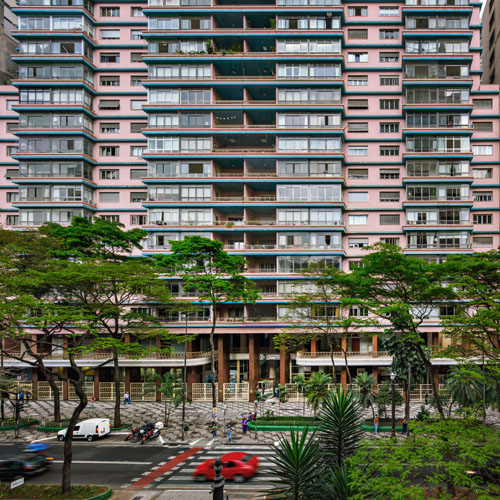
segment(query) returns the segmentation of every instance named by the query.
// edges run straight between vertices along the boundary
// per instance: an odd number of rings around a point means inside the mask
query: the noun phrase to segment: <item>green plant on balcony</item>
[[[269,24],[271,29],[276,29],[277,21],[276,23],[276,18],[270,18],[269,20]]]
[[[214,47],[211,40],[207,40],[206,39],[205,46],[206,53],[211,54],[212,54],[215,52]]]

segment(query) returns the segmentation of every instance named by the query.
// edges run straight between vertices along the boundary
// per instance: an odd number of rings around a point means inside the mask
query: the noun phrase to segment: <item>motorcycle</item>
[[[139,434],[140,428],[141,427],[136,427],[134,428],[129,429],[129,431],[125,439],[125,441],[128,441],[130,438],[132,442],[137,442],[132,439],[137,435]]]
[[[154,422],[150,422],[146,421],[142,426],[131,429],[125,440],[131,439],[129,440],[133,443],[139,442],[138,441],[142,440],[143,436],[149,432],[150,430],[154,428]]]
[[[160,436],[160,432],[163,427],[163,422],[158,421],[160,422],[152,423],[151,421],[152,426],[148,430],[144,432],[142,437],[141,446],[145,441],[149,439],[154,439]]]

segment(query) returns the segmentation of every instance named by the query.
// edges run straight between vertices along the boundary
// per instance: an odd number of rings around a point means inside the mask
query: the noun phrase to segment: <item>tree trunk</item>
[[[60,395],[60,391],[55,382],[54,377],[51,372],[46,372],[48,382],[53,394],[53,400],[54,422],[61,422],[61,414]]]
[[[217,408],[217,402],[218,396],[216,388],[215,377],[215,353],[214,336],[216,325],[216,315],[215,304],[212,304],[212,325],[210,333],[209,339],[211,354],[211,370],[212,374],[211,378],[212,392],[212,411]]]
[[[119,368],[118,350],[114,347],[112,351],[113,358],[114,372],[115,398],[114,417],[114,421],[113,423],[114,427],[121,427],[121,414],[120,410],[121,398],[120,384],[121,380]]]
[[[345,365],[346,369],[347,376],[349,384],[349,385],[352,389],[352,379],[348,363],[347,355],[347,351],[343,349],[342,349],[344,356]]]
[[[443,408],[439,399],[439,387],[432,373],[432,364],[423,351],[420,345],[416,344],[417,351],[420,357],[430,371],[433,389],[433,394],[435,402],[436,407],[440,415],[440,416],[444,418],[444,412]]]
[[[332,364],[332,377],[334,389],[336,389],[336,373],[335,368],[336,368],[334,360],[333,352],[333,343],[329,342],[330,352],[330,356]]]
[[[80,415],[87,405],[87,397],[83,390],[83,375],[80,371],[78,380],[75,381],[71,380],[75,388],[75,392],[79,398],[79,403],[74,410],[69,423],[64,444],[64,456],[62,480],[62,493],[64,494],[69,493],[71,486],[71,475],[72,453],[72,440],[74,429]],[[75,369],[76,365],[72,362],[72,368]]]
[[[406,395],[405,406],[405,418],[406,418],[408,422],[410,418],[410,386],[408,382],[409,381],[404,381],[403,384],[403,390]]]
[[[165,400],[164,405],[164,415],[165,427],[169,426],[168,425],[167,412],[167,400]]]

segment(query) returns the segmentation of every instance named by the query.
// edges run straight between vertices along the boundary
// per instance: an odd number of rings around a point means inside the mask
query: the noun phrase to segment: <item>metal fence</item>
[[[224,383],[223,386],[223,401],[249,401],[249,383]]]

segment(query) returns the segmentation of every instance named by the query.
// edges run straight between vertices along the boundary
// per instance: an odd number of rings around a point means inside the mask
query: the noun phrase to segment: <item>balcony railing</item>
[[[419,243],[411,244],[413,243],[408,243],[406,248],[409,249],[471,249],[471,243],[449,243]]]
[[[302,351],[297,353],[297,358],[304,359],[311,359],[326,358],[330,359],[333,354],[333,358],[344,358],[345,355],[343,351],[330,353],[329,351],[325,352],[306,352]],[[386,351],[366,352],[355,352],[349,351],[346,353],[348,357],[355,357],[359,358],[362,357],[367,358],[382,357],[386,357],[391,355]]]

